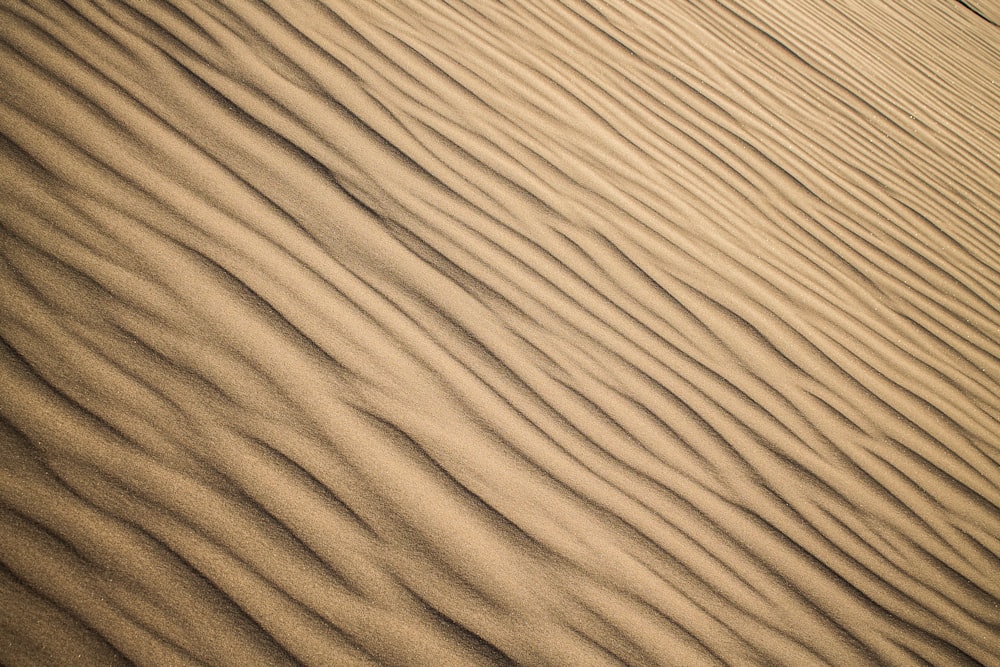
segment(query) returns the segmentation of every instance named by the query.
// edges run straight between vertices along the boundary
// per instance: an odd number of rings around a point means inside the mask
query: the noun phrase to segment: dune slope
[[[999,665],[1000,647],[1000,14],[993,2],[577,0],[355,0],[251,1],[25,0],[0,6],[0,661],[5,665],[355,665],[813,665]]]

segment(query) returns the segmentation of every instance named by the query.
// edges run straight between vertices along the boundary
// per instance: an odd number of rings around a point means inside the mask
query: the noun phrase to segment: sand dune
[[[0,11],[0,220],[0,663],[7,665],[613,665],[1000,665],[1000,10],[994,2],[575,0],[319,0],[255,2],[7,1]]]

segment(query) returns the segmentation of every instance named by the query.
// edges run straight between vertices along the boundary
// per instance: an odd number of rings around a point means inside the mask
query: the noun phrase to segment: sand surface
[[[24,0],[3,0],[0,15],[0,665],[22,665],[750,665],[1000,665],[1000,5],[994,0],[704,0]]]

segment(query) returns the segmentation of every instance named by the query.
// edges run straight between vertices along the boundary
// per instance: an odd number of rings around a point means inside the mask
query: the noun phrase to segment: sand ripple
[[[1000,664],[1000,12],[988,2],[532,0],[57,1],[4,2],[0,14],[0,658],[2,664],[421,665]]]

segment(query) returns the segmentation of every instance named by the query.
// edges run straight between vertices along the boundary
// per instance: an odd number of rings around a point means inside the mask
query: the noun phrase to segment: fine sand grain
[[[718,0],[2,0],[0,14],[0,665],[613,665],[1000,665],[1000,6],[993,0]]]

